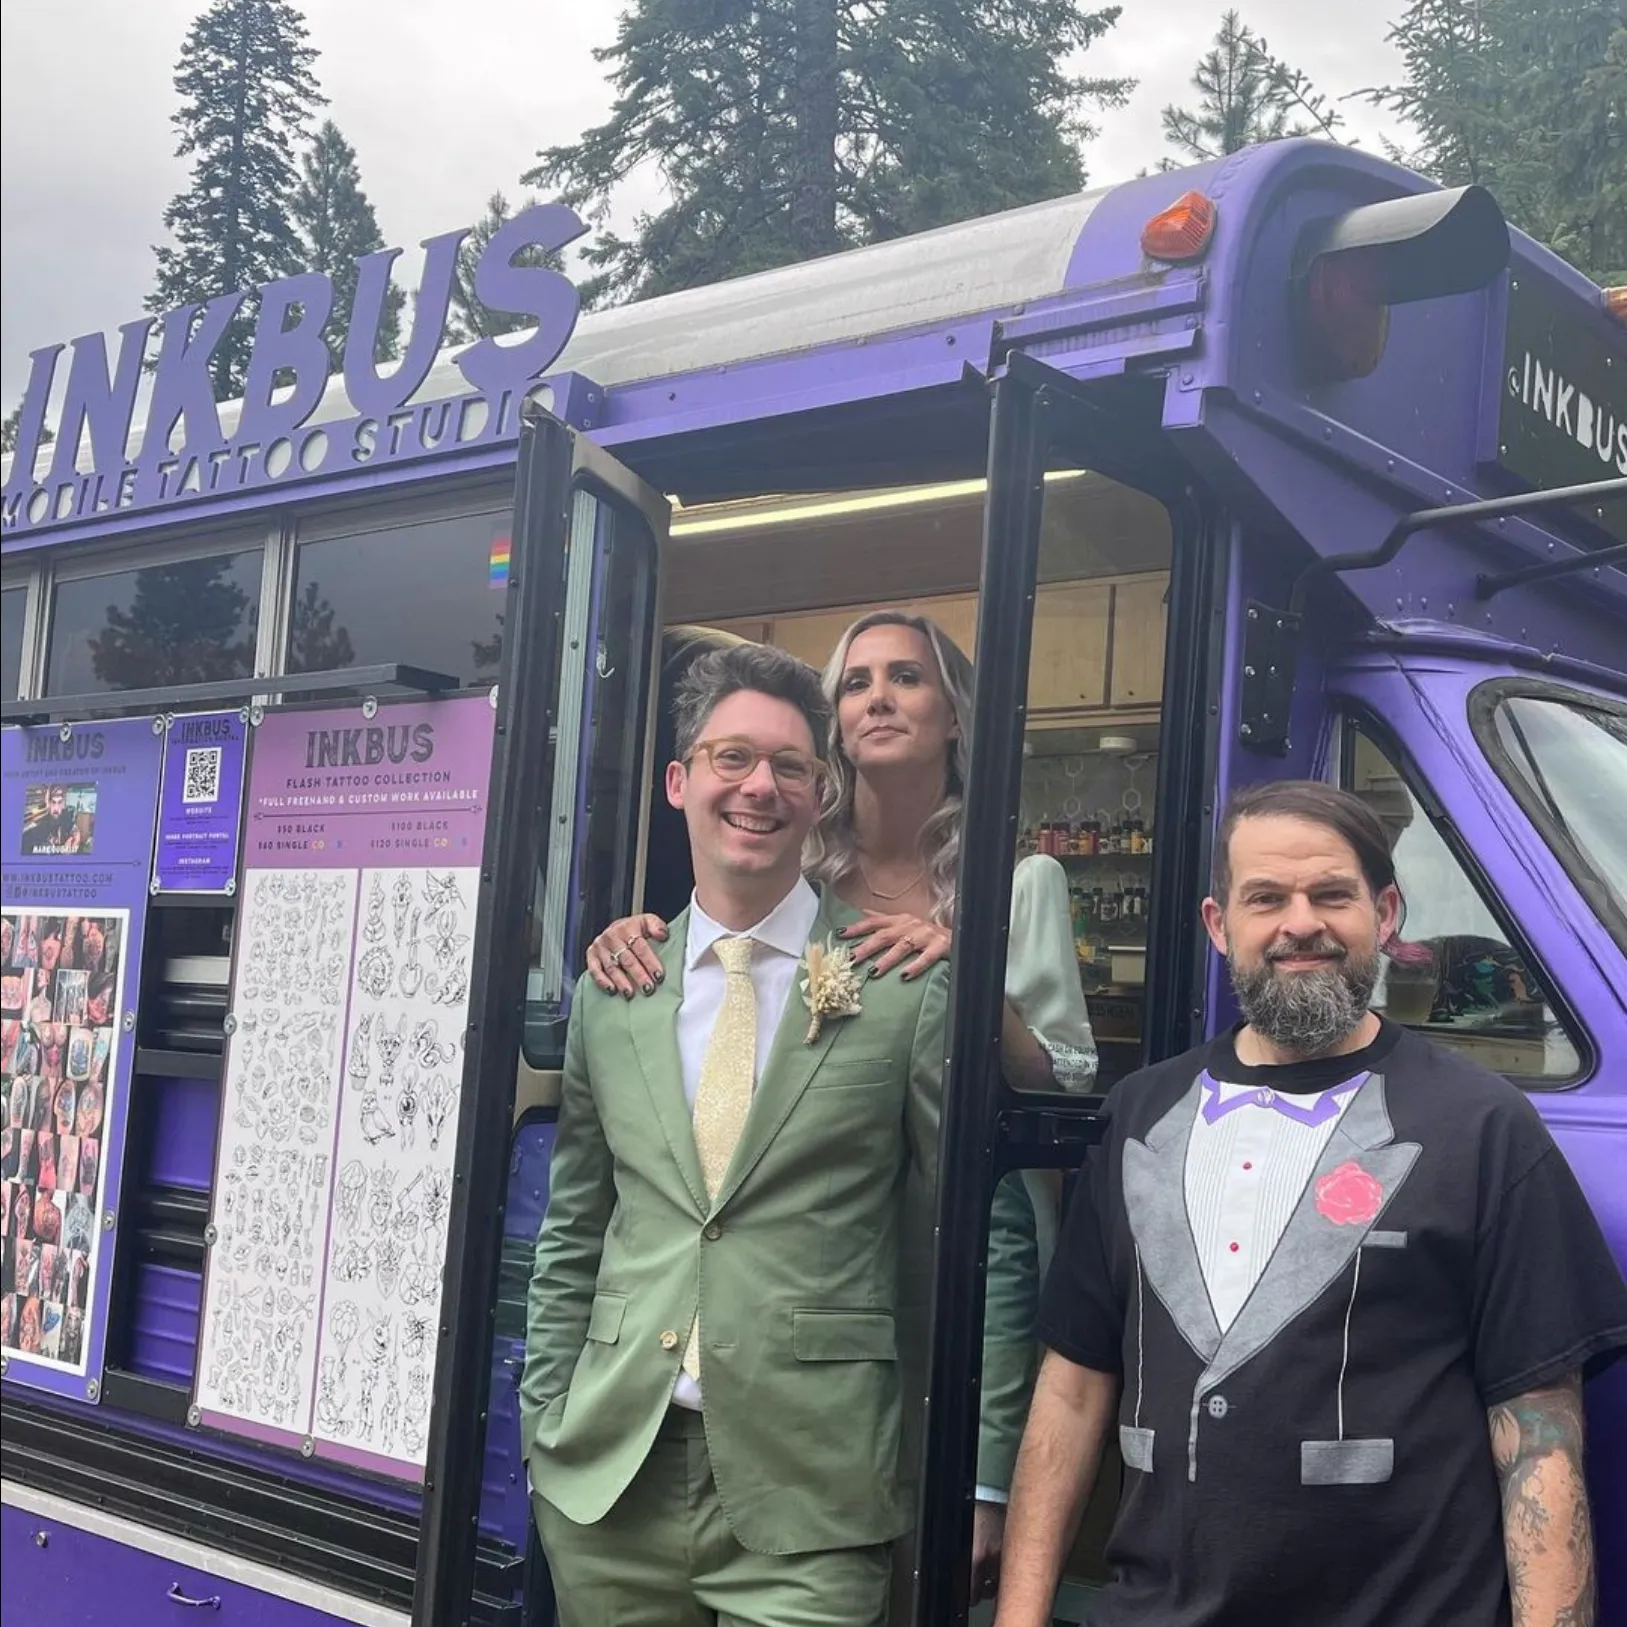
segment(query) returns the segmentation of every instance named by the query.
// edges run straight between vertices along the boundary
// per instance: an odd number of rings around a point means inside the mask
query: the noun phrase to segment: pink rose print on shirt
[[[1384,1191],[1382,1185],[1356,1162],[1348,1160],[1315,1182],[1315,1205],[1318,1213],[1336,1225],[1367,1225],[1374,1219],[1382,1206]]]

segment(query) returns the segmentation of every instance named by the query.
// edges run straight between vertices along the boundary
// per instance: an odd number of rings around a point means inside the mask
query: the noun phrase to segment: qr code
[[[183,801],[187,804],[217,801],[219,797],[222,751],[220,747],[187,749],[185,760]]]

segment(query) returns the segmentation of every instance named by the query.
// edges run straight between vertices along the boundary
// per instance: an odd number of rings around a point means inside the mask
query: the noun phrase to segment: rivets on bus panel
[[[100,1385],[98,1380],[91,1379],[86,1382],[85,1391],[87,1401],[96,1402],[100,1397]]]
[[[315,1447],[313,1438],[307,1436],[302,1441],[300,1447],[301,1456],[307,1459],[312,1458],[314,1454]]]
[[[238,1023],[234,1014],[228,1013],[223,1020],[223,1030],[225,1034],[232,1035],[237,1031]]]
[[[152,720],[152,731],[154,735],[162,735],[167,731],[170,725],[170,718],[163,714],[155,716]]]
[[[103,1227],[104,1231],[111,1232],[116,1228],[116,1210],[110,1209],[105,1212],[103,1219]]]
[[[134,1031],[136,1024],[136,1015],[133,1010],[125,1013],[121,1025],[124,1032],[129,1033]]]
[[[239,709],[239,720],[246,725],[253,721],[252,714],[252,709],[248,707],[244,707]]]
[[[499,690],[499,686],[494,684],[490,689],[488,698],[491,709],[495,712],[498,708]]]
[[[228,878],[224,885],[223,891],[228,896],[235,896],[237,885],[235,878]]]
[[[155,877],[149,881],[149,893],[153,896],[157,896],[161,890],[159,880]]]
[[[378,699],[372,695],[368,695],[362,700],[361,709],[363,717],[370,720],[375,717],[378,709]]]
[[[59,739],[65,742],[71,741],[72,735],[72,725],[69,723],[64,723],[60,726],[59,733]]]
[[[187,1410],[186,1419],[187,1425],[192,1428],[197,1428],[201,1425],[202,1419],[201,1408],[194,1403]]]
[[[263,722],[265,714],[263,706],[254,703],[249,710],[248,721],[252,727],[257,727]]]
[[[217,1227],[211,1222],[204,1227],[203,1240],[207,1246],[214,1246],[218,1241],[219,1235]]]

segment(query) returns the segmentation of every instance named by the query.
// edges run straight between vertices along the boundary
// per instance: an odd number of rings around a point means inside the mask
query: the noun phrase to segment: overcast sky
[[[137,317],[152,280],[163,209],[187,177],[174,152],[174,63],[201,0],[5,0],[0,15],[0,190],[5,246],[0,262],[0,411],[15,405],[25,384],[30,350]],[[475,220],[494,187],[518,195],[518,178],[538,147],[569,140],[607,113],[611,96],[591,49],[613,39],[618,5],[604,0],[416,0],[306,0],[304,7],[329,113],[358,151],[361,172],[387,244],[406,245]],[[1104,115],[1085,159],[1092,185],[1128,178],[1163,153],[1158,111],[1169,101],[1187,101],[1189,72],[1214,31],[1225,0],[1126,0],[1120,24],[1085,59],[1089,73],[1136,76],[1140,84],[1127,107]],[[1397,77],[1398,60],[1385,39],[1387,21],[1403,0],[1238,0],[1241,13],[1281,57],[1339,95]],[[1343,103],[1349,133],[1374,150],[1391,122],[1360,101]],[[618,209],[619,217],[655,200],[653,180]]]

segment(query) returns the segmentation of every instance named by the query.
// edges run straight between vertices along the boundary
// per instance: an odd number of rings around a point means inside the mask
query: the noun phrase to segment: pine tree
[[[299,235],[301,269],[328,274],[334,286],[333,314],[324,334],[335,369],[342,368],[347,325],[357,281],[356,259],[385,247],[373,207],[362,187],[355,151],[331,119],[322,124],[301,160],[301,178],[291,200],[291,212]],[[391,283],[381,316],[375,360],[385,361],[397,353],[405,291]]]
[[[0,423],[0,454],[15,451],[20,425],[22,406],[20,402]],[[42,429],[40,437],[40,447],[48,445],[54,440],[54,433],[47,427]]]
[[[1310,86],[1305,76],[1272,56],[1266,42],[1241,22],[1238,12],[1230,9],[1223,16],[1213,48],[1198,61],[1191,80],[1200,97],[1195,110],[1168,104],[1162,111],[1165,138],[1187,158],[1199,161],[1229,155],[1253,144],[1311,134],[1330,135],[1342,120]]]
[[[99,679],[113,689],[135,689],[239,677],[253,669],[255,605],[251,597],[226,576],[233,562],[217,556],[138,570],[129,610],[109,604],[104,630],[89,641],[93,669]]]
[[[543,151],[523,182],[555,191],[602,223],[619,185],[640,166],[657,164],[673,197],[666,209],[639,219],[631,237],[604,231],[586,257],[601,273],[581,287],[585,300],[658,294],[1064,194],[1084,184],[1081,144],[1093,133],[1084,110],[1123,102],[1132,81],[1082,77],[1065,65],[1115,24],[1120,8],[1083,9],[1073,0],[763,0],[631,0],[615,42],[596,54],[610,65],[616,100],[609,119],[574,143]]]
[[[500,189],[489,197],[485,215],[476,223],[460,248],[452,287],[447,326],[448,343],[463,343],[486,337],[495,337],[534,325],[529,315],[493,311],[479,300],[474,291],[474,273],[481,256],[496,232],[512,218],[513,210]],[[564,270],[563,254],[534,247],[521,251],[513,260],[514,265]],[[530,207],[536,200],[527,197],[521,207]]]
[[[290,640],[287,671],[297,673],[338,670],[351,666],[355,658],[354,646],[347,629],[342,626],[335,628],[336,610],[321,592],[319,583],[313,579],[307,583],[293,605],[290,626]]]
[[[1422,138],[1417,148],[1394,155],[1449,187],[1475,182],[1489,187],[1510,219],[1604,285],[1627,281],[1627,18],[1619,0],[1412,0],[1390,34],[1406,65],[1406,80],[1371,92],[1372,99],[1409,119]]]
[[[307,44],[304,20],[287,0],[216,0],[193,25],[182,48],[174,83],[183,103],[173,120],[181,132],[176,154],[194,159],[191,187],[171,200],[163,219],[175,242],[157,249],[158,279],[145,307],[156,313],[281,278],[300,269],[300,247],[289,212],[297,181],[294,151],[314,109],[325,101],[311,71],[317,52]],[[218,397],[240,393],[252,344],[253,314],[248,300],[215,350],[211,372]]]

